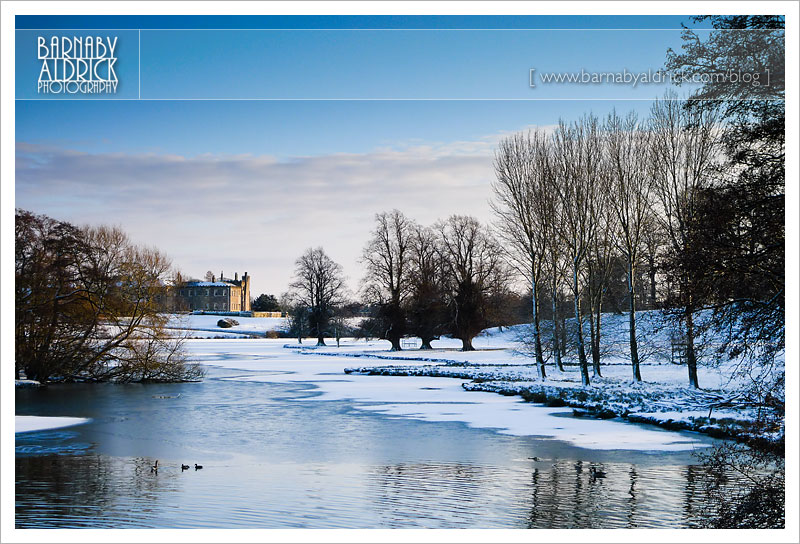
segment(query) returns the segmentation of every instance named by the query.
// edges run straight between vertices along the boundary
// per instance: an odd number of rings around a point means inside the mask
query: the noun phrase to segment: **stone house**
[[[178,297],[181,302],[180,306],[191,311],[199,310],[212,312],[216,311],[227,312],[251,312],[250,293],[250,283],[251,277],[245,272],[240,281],[237,272],[233,279],[225,278],[221,273],[219,278],[212,277],[212,281],[187,281],[178,288]]]

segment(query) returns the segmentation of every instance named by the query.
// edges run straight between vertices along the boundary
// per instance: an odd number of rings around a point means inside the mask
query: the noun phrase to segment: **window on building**
[[[206,289],[205,292],[205,296],[209,296],[209,294],[210,290],[208,289]]]

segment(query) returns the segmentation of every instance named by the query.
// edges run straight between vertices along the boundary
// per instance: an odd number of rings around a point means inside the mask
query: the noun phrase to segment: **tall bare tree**
[[[554,219],[543,207],[552,190],[550,186],[551,169],[547,135],[541,129],[525,134],[515,134],[501,141],[495,155],[494,163],[496,178],[492,185],[494,196],[491,206],[497,218],[498,233],[514,267],[521,276],[529,278],[532,295],[532,320],[534,353],[540,376],[544,378],[546,373],[542,349],[540,322],[540,292],[544,269],[547,262],[548,238],[550,226]]]
[[[364,279],[364,291],[368,300],[378,308],[378,319],[382,326],[381,337],[391,341],[392,351],[401,350],[401,339],[406,332],[406,310],[404,306],[410,291],[410,273],[411,257],[410,253],[411,235],[411,222],[397,209],[392,211],[375,214],[376,226],[362,253],[362,260],[366,268],[366,275]]]
[[[601,140],[601,161],[595,179],[596,192],[591,204],[591,213],[596,225],[590,241],[586,269],[587,279],[586,288],[589,307],[590,342],[593,372],[594,376],[601,376],[601,341],[603,305],[616,257],[614,250],[616,231],[616,222],[611,209],[611,197],[608,185],[609,183],[608,159],[605,147]]]
[[[684,108],[685,102],[677,99],[674,95],[668,95],[665,99],[656,101],[651,110],[651,133],[653,140],[653,158],[655,191],[663,212],[659,216],[668,237],[672,263],[684,327],[689,384],[693,387],[698,387],[694,313],[703,306],[690,258],[698,248],[693,247],[692,230],[698,219],[698,206],[703,190],[711,185],[720,148],[717,120],[717,113],[711,108]]]
[[[563,241],[565,252],[571,262],[572,281],[571,286],[574,303],[574,311],[579,360],[583,385],[588,385],[590,381],[583,332],[583,313],[582,304],[584,267],[597,226],[595,203],[600,189],[598,181],[601,174],[601,141],[597,117],[585,116],[578,122],[568,125],[562,121],[555,132],[555,174],[552,186],[560,197],[561,211],[559,233]]]
[[[623,118],[617,115],[616,111],[607,117],[605,129],[607,145],[606,150],[608,155],[610,202],[618,226],[617,247],[622,253],[626,266],[626,278],[629,306],[629,333],[630,353],[633,376],[636,381],[641,381],[640,363],[636,329],[636,278],[649,217],[652,212],[650,201],[653,187],[650,146],[650,134],[646,127],[641,126],[636,115],[632,113]]]
[[[537,214],[544,219],[541,226],[545,235],[546,247],[546,272],[550,294],[552,318],[552,354],[558,371],[564,371],[562,360],[563,351],[561,345],[563,339],[562,330],[563,319],[559,314],[559,306],[562,299],[562,289],[569,264],[564,257],[565,252],[563,239],[560,233],[561,202],[558,192],[552,188],[551,183],[558,183],[557,165],[554,153],[554,145],[551,138],[549,145],[549,159],[546,165],[548,176],[548,182],[545,190],[538,195],[537,201]]]
[[[339,305],[343,303],[346,295],[346,288],[342,267],[331,259],[324,251],[322,247],[308,249],[303,255],[296,260],[294,280],[290,286],[294,290],[298,303],[308,309],[308,318],[310,333],[317,338],[317,346],[325,345],[325,336],[330,334],[329,325],[333,313]]]
[[[442,256],[445,267],[451,317],[451,328],[453,336],[461,340],[463,351],[473,351],[472,339],[489,324],[488,318],[492,290],[503,284],[506,275],[500,246],[487,230],[474,217],[454,215],[444,221],[440,221],[436,227],[439,234]]]

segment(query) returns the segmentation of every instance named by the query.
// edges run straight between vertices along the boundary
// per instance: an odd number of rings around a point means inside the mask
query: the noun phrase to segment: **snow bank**
[[[18,415],[15,418],[15,433],[22,433],[60,428],[83,424],[91,420],[87,418],[66,417],[22,416]]]

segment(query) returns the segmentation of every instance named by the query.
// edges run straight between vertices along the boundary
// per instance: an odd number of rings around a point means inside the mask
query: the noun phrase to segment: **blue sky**
[[[642,70],[661,68],[667,48],[681,46],[679,25],[691,18],[670,16],[631,18],[439,19],[209,19],[17,19],[18,28],[94,27],[145,28],[141,34],[141,89],[138,85],[139,53],[138,31],[91,30],[91,34],[120,34],[122,75],[128,97],[134,84],[145,100],[17,100],[16,107],[17,172],[15,205],[80,223],[119,223],[136,241],[161,247],[185,273],[201,276],[207,269],[251,272],[255,292],[282,292],[288,284],[294,259],[308,246],[321,245],[344,266],[356,290],[361,270],[357,261],[375,213],[397,207],[425,224],[454,213],[471,213],[488,222],[492,150],[501,136],[532,126],[546,126],[592,111],[603,116],[613,109],[646,113],[650,102],[624,99],[653,99],[664,91],[658,87],[588,86],[528,87],[529,71]],[[17,97],[35,97],[36,57],[29,50],[40,30],[17,31]],[[313,30],[158,30],[151,27],[258,25],[273,28],[348,25],[366,28]],[[543,30],[409,30],[439,25],[479,27],[521,26]],[[548,30],[580,27],[671,29],[667,30]],[[254,98],[315,100],[240,100]]]

